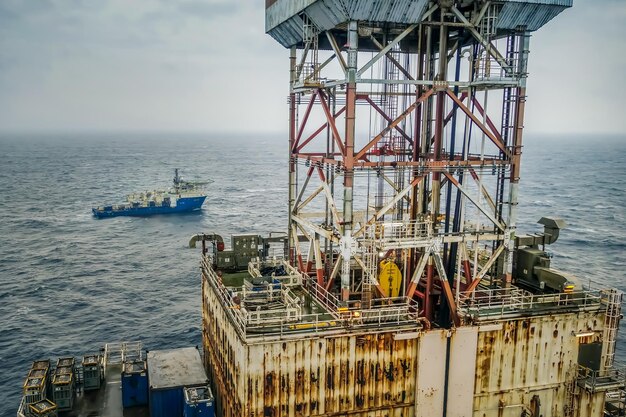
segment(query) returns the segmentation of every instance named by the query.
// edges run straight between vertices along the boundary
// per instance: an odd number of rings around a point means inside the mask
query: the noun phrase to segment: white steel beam
[[[357,77],[359,77],[373,65],[383,56],[385,55],[403,39],[411,33],[419,25],[413,24],[406,29],[400,34],[395,38],[378,53],[368,62],[360,69],[357,72]]]

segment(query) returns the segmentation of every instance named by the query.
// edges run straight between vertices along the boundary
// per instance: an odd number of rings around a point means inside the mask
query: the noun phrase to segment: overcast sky
[[[80,131],[84,130],[131,131],[281,132],[286,130],[287,116],[286,96],[288,91],[288,52],[264,33],[264,0],[0,0],[0,130],[43,131]],[[537,133],[625,133],[626,126],[626,0],[575,0],[574,8],[567,10],[534,35],[531,42],[529,96],[526,117],[527,131]]]

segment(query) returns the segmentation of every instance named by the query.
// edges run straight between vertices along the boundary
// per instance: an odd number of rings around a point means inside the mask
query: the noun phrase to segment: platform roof
[[[428,7],[429,0],[380,0],[376,1],[368,0],[266,0],[266,32],[287,48],[302,43],[303,19],[304,15],[321,31],[330,30],[346,22],[353,20],[379,25],[388,24],[407,25],[419,23]],[[497,30],[512,30],[522,26],[532,32],[540,28],[565,9],[573,5],[573,0],[502,0],[502,7],[498,17]],[[484,3],[478,0],[469,0],[464,3],[465,8],[472,8],[474,3]]]

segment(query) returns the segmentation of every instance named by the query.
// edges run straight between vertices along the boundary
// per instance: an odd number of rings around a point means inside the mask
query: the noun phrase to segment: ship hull
[[[93,215],[97,218],[107,218],[121,216],[127,216],[142,217],[156,215],[170,214],[191,212],[193,211],[200,210],[207,196],[200,196],[198,197],[189,197],[179,198],[175,206],[130,207],[121,209],[103,209],[93,208],[92,211]]]

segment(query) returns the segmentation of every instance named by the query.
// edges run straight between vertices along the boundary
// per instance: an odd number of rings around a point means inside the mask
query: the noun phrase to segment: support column
[[[440,161],[443,142],[444,114],[445,102],[447,98],[446,91],[447,87],[442,86],[440,91],[437,92],[437,96],[435,116],[435,132],[433,150],[433,161]],[[447,68],[448,64],[447,53],[447,27],[442,25],[440,28],[439,51],[439,64],[437,80],[444,83],[447,79]],[[438,229],[438,219],[440,212],[441,173],[437,171],[433,173],[432,190],[431,198],[432,202],[433,226],[436,232]]]
[[[353,228],[353,196],[354,162],[355,119],[356,103],[356,88],[358,45],[358,25],[356,21],[350,21],[348,24],[348,44],[347,71],[345,133],[344,176],[343,226],[342,249],[343,259],[341,273],[341,297],[342,301],[348,301],[350,293],[350,262],[353,256],[352,250],[353,246],[352,230]]]
[[[297,230],[292,227],[292,214],[294,207],[296,192],[296,173],[297,165],[293,153],[293,149],[296,138],[296,94],[293,87],[296,80],[296,48],[295,46],[290,49],[290,92],[289,115],[289,174],[288,195],[289,201],[288,224],[288,254],[286,254],[293,265],[295,261],[294,256],[294,247],[297,241],[297,236],[292,236],[292,230]]]

